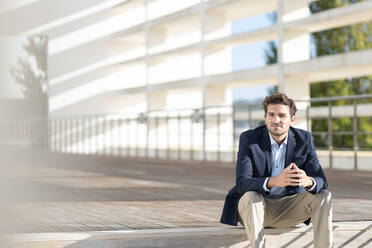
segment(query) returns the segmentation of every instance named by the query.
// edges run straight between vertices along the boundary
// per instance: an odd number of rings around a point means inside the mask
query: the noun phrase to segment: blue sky
[[[266,42],[258,42],[249,44],[236,46],[232,50],[232,63],[233,71],[262,67],[266,65],[264,53],[266,46]],[[231,26],[233,34],[237,34],[242,32],[249,31],[260,28],[265,27],[272,25],[272,22],[269,17],[265,14],[246,19],[240,20],[233,22]],[[233,90],[233,97],[234,101],[242,100],[253,101],[264,98],[267,94],[269,86],[261,86],[259,85],[246,88]]]

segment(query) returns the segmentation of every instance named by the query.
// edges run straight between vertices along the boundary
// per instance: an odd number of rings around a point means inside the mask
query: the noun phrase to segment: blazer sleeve
[[[309,148],[307,157],[306,161],[306,165],[304,169],[307,175],[313,178],[316,182],[316,188],[310,193],[318,193],[324,189],[327,189],[328,185],[327,181],[318,159],[313,142],[312,137],[310,133],[308,133],[309,137]]]
[[[252,164],[252,158],[250,155],[250,151],[248,139],[246,133],[242,133],[240,136],[238,153],[236,167],[236,180],[237,190],[239,194],[243,194],[248,191],[254,191],[258,192],[262,194],[266,194],[263,187],[264,182],[266,177],[259,178],[253,177],[254,166],[256,166]]]

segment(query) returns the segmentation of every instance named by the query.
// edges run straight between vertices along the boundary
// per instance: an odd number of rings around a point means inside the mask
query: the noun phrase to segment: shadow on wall
[[[10,66],[10,73],[16,84],[23,95],[23,100],[14,100],[14,109],[11,114],[14,117],[18,119],[29,119],[41,117],[46,117],[48,113],[47,96],[47,36],[32,36],[27,38],[23,45],[24,55],[18,58],[16,64]]]

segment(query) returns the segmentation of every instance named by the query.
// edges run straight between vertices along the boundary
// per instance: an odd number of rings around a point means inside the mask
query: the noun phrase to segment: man
[[[312,218],[314,234],[314,247],[319,248],[333,247],[332,219],[331,196],[330,192],[326,190],[328,185],[324,174],[317,157],[310,133],[306,131],[292,127],[295,120],[296,107],[294,101],[281,93],[274,93],[272,96],[267,96],[263,102],[265,113],[265,125],[242,133],[240,139],[236,167],[236,185],[228,192],[221,219],[221,223],[237,226],[238,221],[244,226],[252,248],[265,247],[265,238],[264,227],[283,228],[292,227],[302,222],[309,223]]]

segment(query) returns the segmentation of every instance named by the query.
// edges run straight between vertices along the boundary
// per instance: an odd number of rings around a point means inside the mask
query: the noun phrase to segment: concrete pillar
[[[310,58],[310,37],[309,33],[298,32],[290,31],[284,31],[284,37],[282,45],[283,53],[283,63],[289,63],[307,60],[311,59]],[[282,18],[283,23],[300,19],[310,16],[310,11],[308,7],[308,0],[284,0],[284,12]]]
[[[148,30],[148,45],[149,53],[156,52],[157,48],[158,47],[162,45],[166,40],[167,31],[165,27],[153,27]]]
[[[158,110],[165,110],[167,107],[167,91],[149,91],[148,94],[147,110],[146,131],[146,145],[142,148],[146,150],[147,156],[154,157],[158,156],[159,150],[161,153],[164,152],[159,149],[159,143],[163,144],[166,143],[166,134],[160,134],[160,130],[163,130],[164,124],[161,124],[159,120],[161,114],[153,111]]]
[[[310,59],[310,35],[302,31],[284,30],[282,40],[281,48],[282,50],[282,60],[281,62],[285,69],[285,64],[290,63],[308,60]],[[306,100],[310,99],[310,91],[309,80],[307,76],[289,76],[284,74],[284,81],[281,89],[290,97],[296,100]],[[284,0],[284,7],[282,19],[283,23],[307,17],[310,13],[307,0]],[[297,109],[298,109],[295,126],[306,130],[308,125],[306,119],[306,110],[308,106],[308,102],[296,102]]]
[[[223,46],[209,46],[205,48],[204,67],[204,73],[206,76],[216,74],[224,73],[228,73],[232,71],[232,56],[231,47],[229,46],[221,47]]]
[[[205,90],[205,136],[205,160],[233,161],[232,155],[233,147],[232,137],[233,129],[232,111],[231,107],[222,107],[224,106],[232,104],[232,90],[224,85],[218,85],[214,86],[207,86]]]
[[[171,90],[155,91],[149,92],[149,101],[148,105],[149,107],[149,111],[157,110],[182,109],[191,109],[200,108],[202,105],[202,98],[201,91],[197,88],[186,88],[177,90]]]
[[[205,107],[216,106],[228,105],[232,104],[232,88],[228,87],[225,83],[220,85],[206,85],[205,89],[205,98],[204,105]]]
[[[310,84],[307,76],[286,76],[285,78],[284,91],[287,96],[295,100],[306,100],[310,99]],[[307,101],[302,102],[300,101],[296,101],[297,112],[296,116],[296,120],[294,126],[306,130],[311,128],[307,126],[306,111],[309,104]]]
[[[199,87],[197,88],[192,88],[180,89],[168,91],[167,100],[167,105],[169,109],[181,109],[181,111],[173,112],[178,116],[169,121],[168,130],[173,133],[169,141],[173,148],[172,158],[195,159],[202,159],[201,155],[203,136],[203,128],[202,121],[195,121],[193,118],[194,110],[202,108],[202,92]]]
[[[147,105],[148,107],[148,111],[150,111],[158,109],[165,109],[166,107],[166,91],[154,91],[148,93],[148,101]]]
[[[202,123],[193,123],[192,118],[193,110],[201,108],[202,104],[202,95],[200,89],[196,88],[187,88],[189,89],[156,91],[149,93],[149,108],[148,129],[148,152],[149,156],[156,157],[176,159],[182,158],[186,159],[195,158],[199,158],[198,153],[192,154],[192,150],[200,150],[202,141]]]
[[[205,27],[204,40],[216,39],[217,38],[227,36],[231,33],[231,28],[230,24],[227,19],[227,12],[222,10],[207,10],[205,14],[206,15],[205,22]]]
[[[120,123],[116,122],[112,122],[111,126],[113,127],[110,131],[105,133],[105,136],[110,138],[112,143],[112,148],[120,154],[127,156],[131,155],[132,156],[145,155],[144,148],[146,147],[147,141],[146,125],[138,120],[138,113],[142,113],[146,112],[146,99],[145,94],[141,93],[139,94],[122,95],[110,96],[106,101],[109,109],[112,110],[117,109],[117,112],[122,112],[121,116],[124,120]],[[137,118],[137,121],[130,121],[136,118]]]

